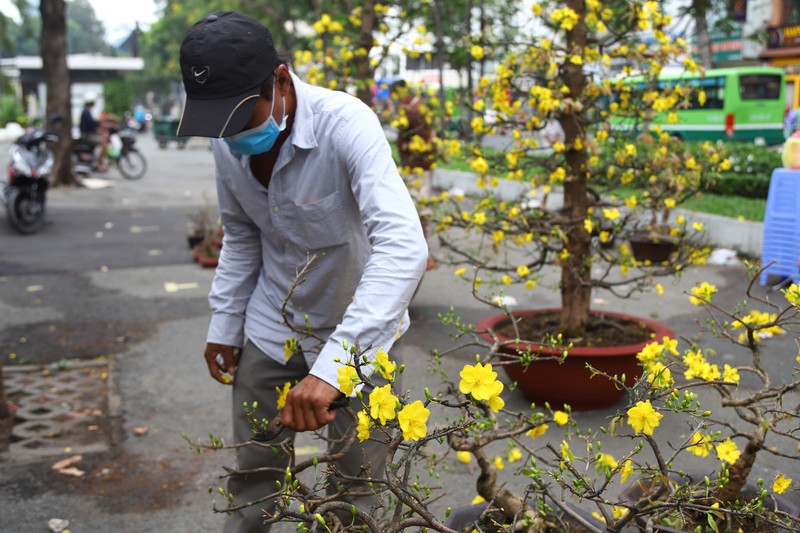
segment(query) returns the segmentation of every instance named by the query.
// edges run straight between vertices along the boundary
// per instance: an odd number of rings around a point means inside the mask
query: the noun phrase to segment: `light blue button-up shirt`
[[[267,190],[250,171],[249,156],[233,153],[222,139],[212,139],[220,214],[224,229],[223,247],[209,297],[212,313],[207,342],[242,347],[245,337],[277,362],[285,363],[284,344],[288,337],[299,340],[312,373],[338,389],[337,376],[341,362],[349,359],[342,342],[358,343],[371,359],[379,347],[388,352],[409,325],[407,308],[426,267],[427,247],[415,206],[392,158],[390,147],[374,112],[357,99],[346,94],[308,85],[292,74],[297,106],[292,132],[282,146]],[[295,279],[311,254],[318,256],[288,300],[285,321],[281,310]],[[291,332],[287,322],[302,330],[308,326],[323,342]]]

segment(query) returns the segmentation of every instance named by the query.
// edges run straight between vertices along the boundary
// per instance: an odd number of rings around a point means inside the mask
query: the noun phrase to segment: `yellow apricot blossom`
[[[659,426],[663,415],[657,412],[653,407],[650,400],[636,402],[635,406],[631,407],[627,412],[628,418],[627,423],[638,433],[643,433],[651,436],[655,428]]]
[[[291,383],[286,381],[283,387],[276,387],[276,389],[279,394],[277,400],[277,408],[281,409],[285,406],[288,393],[291,388]]]
[[[782,474],[779,474],[774,481],[772,488],[773,492],[778,494],[782,494],[788,489],[792,482],[792,479],[784,477]]]
[[[338,370],[337,381],[339,385],[339,390],[347,396],[351,395],[355,387],[359,382],[359,378],[354,367],[347,365],[343,365]]]
[[[397,415],[399,423],[404,439],[409,440],[419,440],[427,435],[427,428],[426,423],[431,413],[420,400],[416,401],[404,407]]]
[[[374,419],[379,419],[382,425],[386,423],[386,421],[395,419],[396,415],[397,397],[391,393],[391,383],[384,386],[376,388],[370,393],[369,398],[370,416]]]
[[[734,442],[729,438],[715,446],[716,452],[719,459],[733,465],[737,461],[741,454],[735,442]]]

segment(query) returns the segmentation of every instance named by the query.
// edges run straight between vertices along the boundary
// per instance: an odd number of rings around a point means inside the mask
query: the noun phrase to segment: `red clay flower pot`
[[[614,382],[601,376],[592,377],[591,371],[586,367],[587,363],[594,368],[609,375],[625,376],[625,385],[631,385],[641,374],[642,370],[635,355],[650,341],[660,341],[666,336],[674,339],[674,331],[659,322],[620,313],[592,311],[593,316],[615,317],[640,322],[653,332],[650,339],[632,344],[609,347],[573,347],[563,361],[554,360],[534,361],[526,368],[520,364],[506,364],[502,366],[508,377],[517,383],[519,389],[529,401],[539,404],[547,402],[555,409],[567,404],[574,410],[590,410],[606,408],[616,404],[625,392],[615,386]],[[476,331],[496,330],[509,320],[505,314],[495,314],[476,323]],[[527,350],[529,343],[510,343],[502,345],[500,351],[514,358]],[[541,313],[560,313],[559,308],[515,311],[514,316]],[[560,356],[560,352],[541,346],[541,356]],[[491,336],[487,333],[479,333],[483,339],[492,342]],[[539,345],[530,345],[531,352],[536,353],[540,349]],[[514,339],[500,337],[500,341],[510,341]]]

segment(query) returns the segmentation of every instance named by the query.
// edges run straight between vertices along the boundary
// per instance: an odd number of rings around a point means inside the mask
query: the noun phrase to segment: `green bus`
[[[785,70],[773,67],[737,67],[706,70],[705,75],[685,73],[663,74],[658,78],[659,89],[678,85],[694,89],[691,94],[689,108],[676,110],[678,122],[669,123],[665,112],[656,113],[650,127],[657,125],[670,134],[685,140],[724,140],[750,142],[769,145],[781,144],[785,141],[783,124],[785,109]],[[630,87],[630,99],[639,101],[645,86],[642,76],[631,76],[623,79],[623,87]],[[636,130],[642,119],[632,116],[613,119],[612,127],[617,130]],[[697,98],[701,90],[705,92],[706,100],[702,106]],[[612,99],[617,100],[621,95],[617,94]]]

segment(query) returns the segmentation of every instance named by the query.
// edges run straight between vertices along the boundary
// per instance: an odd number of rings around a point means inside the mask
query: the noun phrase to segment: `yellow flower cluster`
[[[704,281],[698,286],[692,288],[689,300],[692,305],[701,305],[705,302],[711,302],[718,289],[715,286]]]
[[[734,330],[742,328],[746,326],[755,330],[754,340],[757,342],[763,339],[769,338],[775,335],[784,334],[785,330],[774,324],[777,319],[777,314],[755,310],[751,310],[749,314],[733,322],[732,327]],[[742,332],[738,339],[740,343],[747,343],[747,332]]]
[[[550,17],[553,22],[559,25],[561,29],[568,31],[572,30],[579,20],[579,16],[572,8],[564,7],[566,8],[556,9],[551,13]]]
[[[500,395],[504,388],[504,384],[497,380],[497,373],[492,370],[492,365],[488,364],[476,363],[476,365],[465,365],[460,373],[461,380],[459,384],[459,389],[462,393],[471,395],[475,400],[482,401],[486,401],[490,409],[495,412],[499,412],[505,404]]]
[[[319,34],[327,32],[336,33],[342,32],[344,28],[339,22],[332,20],[329,14],[325,13],[321,17],[318,21],[315,22],[312,26],[315,32]]]

